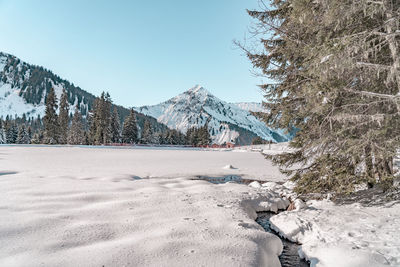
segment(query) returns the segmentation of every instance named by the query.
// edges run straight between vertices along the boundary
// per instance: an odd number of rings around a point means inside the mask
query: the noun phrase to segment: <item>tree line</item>
[[[158,144],[179,145],[206,146],[211,143],[210,135],[208,131],[208,125],[198,128],[190,128],[185,135],[177,130],[167,129],[156,132],[149,120],[145,120],[142,130],[138,125],[135,111],[131,108],[128,115],[121,121],[116,107],[113,107],[111,98],[109,94],[104,92],[98,97],[94,101],[93,109],[89,111],[87,116],[82,116],[80,105],[75,106],[73,114],[71,114],[66,90],[64,89],[58,102],[54,89],[52,87],[46,97],[45,106],[45,114],[42,120],[39,115],[36,119],[30,118],[27,119],[25,114],[20,118],[13,119],[8,115],[4,121],[0,120],[0,143],[31,144],[60,144],[83,145],[100,145],[121,143],[136,144]]]
[[[198,146],[206,146],[210,144],[211,142],[210,134],[208,130],[208,124],[206,123],[203,127],[195,128],[197,127],[192,127],[187,130],[186,135],[187,144],[189,145]]]

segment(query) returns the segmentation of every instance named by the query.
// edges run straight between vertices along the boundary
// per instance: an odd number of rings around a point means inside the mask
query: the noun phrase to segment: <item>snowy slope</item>
[[[264,112],[265,110],[261,103],[257,102],[239,102],[237,103],[231,103],[234,105],[244,110],[254,112]]]
[[[37,114],[41,115],[44,111],[44,105],[35,105],[27,103],[24,99],[20,97],[20,88],[13,88],[11,83],[8,83],[8,77],[1,78],[0,83],[0,115],[22,116],[23,113],[27,114],[31,114],[31,116],[36,116]],[[7,59],[6,55],[0,54],[0,72],[6,76],[4,69],[7,64]]]
[[[274,130],[268,127],[248,111],[238,107],[237,105],[228,103],[219,99],[202,87],[198,85],[181,94],[165,102],[151,106],[144,106],[136,109],[140,112],[155,118],[160,122],[165,124],[171,128],[176,129],[184,133],[191,127],[197,127],[202,126],[208,123],[209,129],[213,142],[219,144],[232,141],[239,137],[240,133],[248,132],[267,140],[271,140],[276,142],[287,141],[288,137],[283,130]]]
[[[44,116],[45,108],[45,100],[47,91],[50,87],[54,88],[58,100],[60,100],[63,88],[67,88],[71,85],[65,81],[60,81],[61,79],[50,72],[40,67],[34,66],[24,62],[13,56],[4,53],[0,53],[0,117],[5,117],[8,115],[13,117],[17,116],[20,117],[24,114],[28,117]],[[79,98],[71,92],[69,92],[69,101],[71,106],[70,110],[73,114],[75,106],[79,103],[81,109],[85,115],[89,107],[85,96]]]
[[[4,117],[8,115],[12,116],[12,117],[16,116],[21,117],[24,113],[29,117],[37,117],[38,115],[42,117],[44,114],[45,108],[43,104],[34,105],[26,102],[23,98],[19,96],[20,89],[15,89],[11,88],[10,84],[5,84],[0,81],[0,114]]]

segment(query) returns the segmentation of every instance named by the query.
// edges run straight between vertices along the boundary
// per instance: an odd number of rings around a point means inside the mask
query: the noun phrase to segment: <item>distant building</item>
[[[228,142],[226,144],[226,148],[234,148],[235,144],[236,143]]]

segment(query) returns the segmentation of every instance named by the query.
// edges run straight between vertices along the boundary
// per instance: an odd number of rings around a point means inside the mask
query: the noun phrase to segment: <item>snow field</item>
[[[269,201],[278,201],[280,196],[271,192],[260,193],[255,188],[233,183],[217,185],[205,181],[191,180],[195,174],[200,172],[215,176],[236,172],[248,177],[252,176],[252,164],[265,162],[260,153],[239,153],[212,151],[186,151],[61,147],[0,146],[0,262],[0,266],[198,266],[280,266],[278,256],[282,250],[282,244],[278,237],[265,232],[254,220],[258,210],[267,210]],[[268,177],[268,168],[258,169],[260,177]],[[231,164],[238,169],[222,169],[227,163]]]
[[[26,145],[0,145],[0,151],[6,151],[6,162],[0,160],[0,168],[11,170],[16,170],[38,176],[47,176],[51,174],[75,177],[81,179],[95,177],[99,179],[129,179],[133,176],[144,178],[159,177],[168,178],[202,176],[217,176],[235,175],[243,178],[270,181],[283,181],[286,177],[259,153],[255,152],[237,153],[227,150],[198,149],[154,148],[141,147],[137,148],[86,146],[79,147],[73,146],[48,146]],[[232,165],[235,169],[223,169],[228,165]]]

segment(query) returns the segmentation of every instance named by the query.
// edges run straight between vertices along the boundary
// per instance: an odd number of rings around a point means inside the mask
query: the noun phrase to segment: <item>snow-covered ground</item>
[[[133,177],[147,178],[158,177],[169,178],[203,176],[214,176],[237,175],[243,178],[270,181],[282,181],[286,178],[270,162],[265,160],[261,154],[256,152],[243,154],[228,150],[211,150],[176,148],[156,148],[140,147],[136,148],[85,146],[80,147],[66,146],[6,145],[0,145],[0,152],[5,151],[7,157],[0,155],[5,160],[0,160],[0,170],[16,170],[21,173],[27,172],[36,176],[46,176],[50,174],[74,177],[80,179],[95,177],[106,179],[129,179]],[[228,164],[232,165],[234,169],[223,169]]]
[[[396,200],[387,200],[379,201],[369,193],[360,192],[360,196],[364,196],[363,203],[351,201],[351,204],[336,204],[329,200],[310,200],[304,204],[299,198],[295,202],[299,207],[293,211],[286,211],[278,214],[270,219],[272,228],[288,239],[302,244],[300,255],[310,261],[312,266],[331,266],[352,267],[375,266],[400,266],[400,202]],[[282,185],[272,182],[262,184],[259,190],[272,190],[282,196],[288,197],[293,201],[297,195],[291,190],[294,184],[290,181]],[[287,144],[282,143],[270,146],[262,145],[257,147],[265,154],[275,154],[288,151]],[[245,148],[249,151],[255,148]]]
[[[272,217],[271,222],[275,229],[288,239],[302,244],[302,251],[306,257],[311,260],[313,266],[341,266],[345,267],[382,266],[400,266],[400,205],[391,203],[384,206],[364,207],[357,203],[349,205],[336,205],[327,200],[323,201],[311,201],[307,203],[308,208],[293,212],[287,211]]]
[[[0,146],[0,266],[279,266],[278,256],[282,249],[281,241],[276,236],[267,233],[255,222],[256,210],[267,209],[263,201],[272,200],[280,201],[278,195],[260,193],[248,186],[231,183],[220,185],[215,185],[205,181],[191,180],[197,174],[214,176],[236,174],[254,178],[272,178],[268,165],[259,153],[238,153],[227,151],[216,151],[137,149],[89,148],[70,147]],[[228,164],[232,164],[236,169],[223,169]]]
[[[254,221],[257,211],[274,210],[287,207],[289,202],[278,194],[291,195],[290,189],[273,182],[283,182],[284,178],[258,151],[278,153],[285,144],[222,151],[216,150],[124,149],[104,147],[92,147],[0,146],[0,266],[275,266],[279,266],[278,256],[282,250],[282,242],[275,236],[266,232]],[[271,218],[272,225],[283,235],[302,244],[302,253],[316,266],[400,266],[400,205],[395,203],[384,206],[363,207],[357,204],[336,206],[328,200],[307,202],[307,207],[293,211],[285,211]],[[197,175],[215,177],[234,175],[246,178],[274,181],[266,183],[253,182],[249,186],[234,183],[216,184],[194,179]]]

